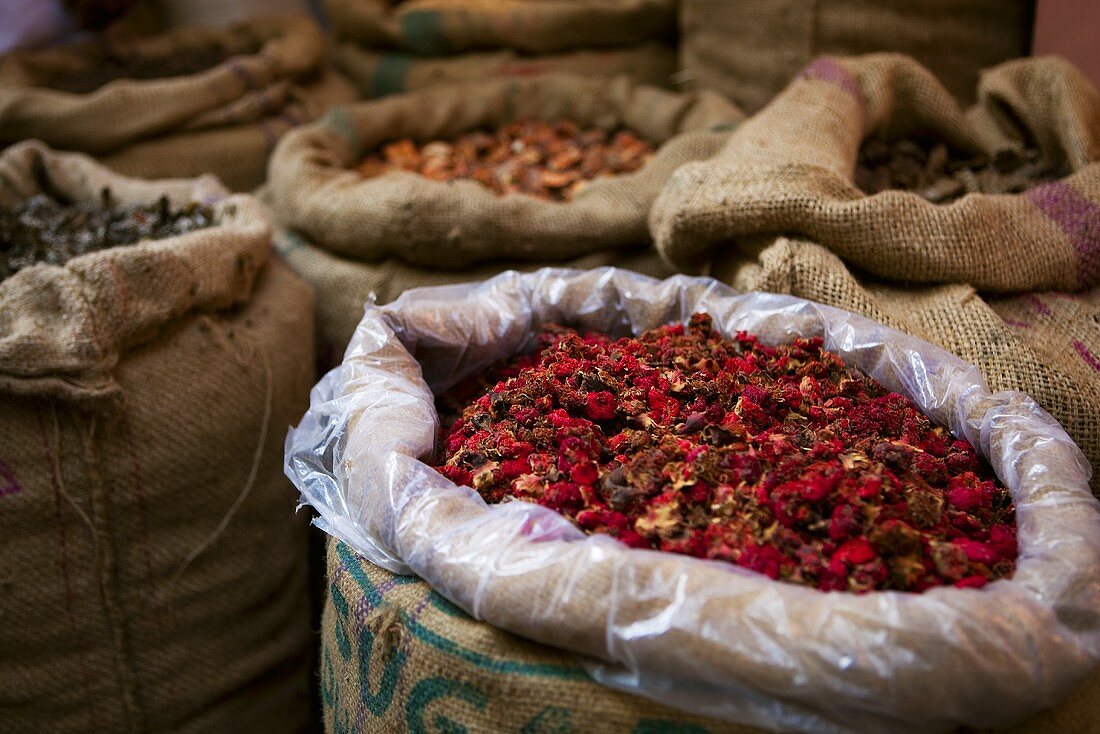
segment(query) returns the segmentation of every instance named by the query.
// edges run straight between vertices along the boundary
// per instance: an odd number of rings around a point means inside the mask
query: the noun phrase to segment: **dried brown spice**
[[[1007,148],[993,156],[957,154],[942,142],[934,143],[918,139],[904,139],[888,141],[876,137],[866,140],[861,148],[855,174],[855,184],[868,195],[891,189],[911,191],[934,203],[950,203],[969,193],[1000,194],[1020,193],[1040,183],[1064,177],[1070,171],[1063,165],[1056,165],[1043,157],[1038,150],[1029,148],[1019,152]]]
[[[443,421],[441,474],[475,489],[489,502],[529,500],[560,512],[586,532],[608,534],[629,545],[727,561],[774,578],[830,591],[898,590],[916,592],[938,585],[973,587],[1013,574],[1017,552],[1015,514],[1011,498],[968,442],[931,423],[912,402],[845,364],[816,338],[773,347],[742,331],[731,340],[717,334],[708,315],[696,314],[687,325],[662,326],[636,338],[618,339],[555,327],[543,333],[537,351],[505,361],[457,386],[437,401]]]
[[[0,207],[0,280],[37,263],[62,264],[74,257],[98,250],[149,240],[175,236],[214,225],[214,211],[208,206],[194,202],[177,209],[163,195],[156,203],[121,206],[113,203],[110,190],[104,188],[98,201],[73,202],[45,193],[23,200],[11,207]]]
[[[396,171],[412,172],[436,181],[475,180],[500,195],[515,193],[561,201],[572,199],[588,182],[596,178],[624,174],[638,170],[652,158],[653,147],[633,132],[623,129],[610,133],[601,129],[581,129],[570,120],[547,121],[525,118],[492,131],[474,131],[449,142],[437,140],[420,145],[407,138],[390,143],[367,156],[356,169],[368,178]]]

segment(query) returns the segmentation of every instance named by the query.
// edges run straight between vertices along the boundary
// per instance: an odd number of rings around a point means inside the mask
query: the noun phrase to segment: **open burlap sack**
[[[787,296],[762,293],[739,294],[711,279],[677,276],[661,282],[613,269],[583,272],[548,269],[531,274],[506,274],[479,284],[410,290],[391,305],[368,307],[341,364],[314,388],[308,413],[288,437],[286,469],[307,502],[321,514],[316,523],[377,564],[397,573],[414,572],[473,616],[519,635],[601,660],[586,667],[598,680],[700,715],[775,729],[839,732],[940,732],[959,725],[1010,726],[1065,699],[1100,662],[1100,506],[1089,490],[1087,461],[1057,423],[1024,394],[990,391],[977,369],[937,347],[849,312]],[[556,512],[522,501],[489,506],[474,490],[453,484],[429,466],[438,429],[433,394],[532,343],[543,324],[554,322],[620,335],[687,318],[701,309],[709,313],[721,334],[752,331],[768,344],[813,335],[850,365],[914,401],[921,411],[976,446],[1010,492],[1016,508],[1020,553],[1015,574],[978,590],[941,587],[921,593],[826,593],[716,562],[627,547],[606,536],[587,536]]]
[[[21,51],[8,54],[0,64],[0,144],[36,137],[53,146],[90,153],[127,174],[150,177],[191,176],[212,172],[235,190],[249,189],[261,184],[267,157],[279,136],[292,126],[314,118],[329,105],[356,99],[356,90],[337,72],[323,68],[323,39],[317,26],[305,16],[281,16],[254,20],[225,29],[182,29],[143,39],[114,42],[111,48],[141,56],[161,57],[187,49],[216,47],[236,54],[227,61],[204,72],[183,76],[149,80],[119,79],[87,94],[75,94],[39,86],[43,78],[80,69],[96,62],[94,41],[39,51]]]
[[[563,73],[602,77],[626,76],[640,83],[668,87],[676,67],[676,52],[664,43],[652,43],[638,46],[604,49],[588,49],[536,56],[523,56],[509,50],[464,54],[446,57],[420,57],[409,54],[381,52],[346,43],[338,46],[334,54],[335,63],[357,85],[364,98],[372,98],[429,87],[504,77],[530,77],[556,73]]]
[[[290,231],[282,230],[275,233],[274,246],[297,273],[315,288],[317,305],[317,343],[322,365],[337,364],[368,302],[388,303],[412,287],[443,285],[482,280],[507,270],[532,271],[546,264],[509,261],[487,263],[462,271],[446,271],[409,265],[393,258],[377,262],[362,262],[333,254]],[[625,248],[591,254],[566,262],[569,267],[584,269],[613,265],[662,279],[672,273],[652,248]]]
[[[882,0],[681,0],[679,11],[681,65],[692,86],[720,91],[749,112],[756,112],[785,87],[805,65],[820,54],[851,55],[875,52],[900,52],[914,57],[933,71],[953,95],[969,103],[981,70],[1029,53],[1034,3],[1030,0],[909,0],[903,3]]]
[[[325,67],[314,82],[294,88],[291,93],[294,100],[276,114],[250,123],[170,134],[141,141],[100,157],[102,163],[125,175],[146,178],[173,177],[191,177],[212,171],[232,191],[250,191],[264,183],[269,158],[281,136],[301,123],[314,119],[322,110],[360,98],[358,91],[352,83],[336,70]]]
[[[387,0],[324,0],[327,14],[338,37],[373,47],[393,48],[426,55],[443,55],[478,48],[510,48],[531,53],[546,53],[586,47],[632,45],[675,33],[675,0],[486,0],[407,0],[398,4]]]
[[[711,155],[729,135],[729,128],[741,118],[740,112],[715,94],[680,95],[635,83],[628,79],[590,79],[560,74],[528,79],[502,79],[417,92],[336,108],[320,120],[292,131],[282,138],[269,164],[269,185],[274,206],[282,221],[335,253],[368,262],[394,257],[409,263],[437,269],[461,270],[481,262],[505,259],[533,262],[558,261],[598,251],[647,243],[646,214],[664,182],[679,165]],[[403,171],[365,179],[354,167],[364,155],[386,141],[406,137],[421,141],[450,138],[477,129],[494,128],[523,117],[570,118],[583,127],[630,128],[660,146],[650,162],[634,173],[594,180],[569,202],[555,202],[517,194],[502,196],[471,180],[441,182]]]
[[[0,609],[0,729],[7,731],[300,732],[308,727],[310,638],[305,525],[294,515],[291,489],[279,471],[282,427],[299,416],[312,378],[312,293],[286,266],[270,258],[270,231],[250,197],[230,196],[214,179],[145,181],[122,178],[81,155],[54,153],[38,143],[23,143],[0,155],[0,206],[39,192],[38,167],[63,194],[76,199],[98,197],[104,185],[122,202],[205,200],[217,208],[217,226],[178,237],[95,252],[57,266],[37,265],[0,281]]]
[[[771,104],[743,125],[711,160],[684,165],[673,175],[649,214],[652,234],[661,253],[680,270],[699,271],[714,254],[749,236],[797,234],[824,245],[849,263],[882,278],[919,283],[965,282],[982,291],[1078,290],[1100,283],[1100,94],[1073,66],[1055,57],[1010,61],[983,74],[976,106],[964,113],[930,72],[908,58],[896,55],[872,55],[848,59],[819,58]],[[1017,195],[970,194],[948,205],[934,204],[909,191],[888,190],[868,197],[852,183],[860,143],[874,134],[890,139],[923,133],[965,150],[992,152],[1030,142],[1052,161],[1066,164],[1073,174]]]
[[[629,734],[764,734],[767,730],[699,717],[593,683],[575,657],[555,648],[527,641],[472,618],[417,577],[395,575],[363,559],[342,542],[330,538],[328,554],[328,586],[321,632],[321,688],[325,730],[330,734],[349,731],[389,733],[427,721],[443,721],[471,732],[625,732]],[[1098,668],[1064,703],[1009,729],[998,729],[999,734],[1063,734],[1089,731],[1100,718],[1100,672]]]
[[[712,274],[740,290],[761,290],[794,295],[852,311],[939,345],[978,367],[993,390],[1016,390],[1030,395],[1064,427],[1095,467],[1100,465],[1100,287],[1077,294],[1051,292],[1009,296],[982,295],[963,283],[909,288],[853,274],[838,256],[821,246],[804,240],[782,238],[763,242],[742,252],[728,251],[716,260]],[[1100,477],[1093,475],[1093,491],[1100,494]]]

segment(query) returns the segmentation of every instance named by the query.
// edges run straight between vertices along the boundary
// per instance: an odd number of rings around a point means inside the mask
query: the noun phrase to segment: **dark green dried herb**
[[[950,203],[969,193],[1000,194],[1021,193],[1038,184],[1063,177],[1069,173],[1064,165],[1057,165],[1048,160],[1036,149],[1017,151],[1006,149],[993,156],[960,154],[941,143],[930,143],[917,139],[884,140],[880,138],[870,138],[862,145],[855,174],[855,184],[868,195],[891,189],[909,190],[934,203]]]
[[[106,248],[133,244],[142,240],[164,239],[214,225],[214,213],[211,207],[194,202],[178,209],[172,206],[165,195],[152,204],[121,206],[113,203],[110,190],[104,187],[98,201],[70,202],[48,193],[39,194],[10,207],[0,207],[0,280],[37,263],[60,265],[75,257]]]

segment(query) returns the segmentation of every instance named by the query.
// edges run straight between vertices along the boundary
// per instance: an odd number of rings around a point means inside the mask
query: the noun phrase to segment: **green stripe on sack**
[[[426,627],[411,617],[403,610],[399,610],[403,623],[415,638],[441,651],[494,673],[549,677],[568,680],[588,680],[587,674],[578,666],[547,663],[526,663],[519,661],[499,659],[470,649]],[[383,604],[383,596],[363,570],[362,562],[345,543],[337,542],[337,553],[341,562],[359,586],[373,608]]]
[[[406,90],[407,79],[409,71],[415,62],[415,58],[411,55],[394,53],[380,55],[371,78],[371,92],[373,97],[382,97],[402,92]]]
[[[441,13],[437,11],[412,11],[405,14],[401,19],[401,34],[408,48],[416,53],[427,55],[440,55],[448,52],[448,43],[444,32]]]

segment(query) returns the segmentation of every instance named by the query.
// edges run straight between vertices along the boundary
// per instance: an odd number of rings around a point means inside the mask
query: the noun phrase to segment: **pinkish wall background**
[[[1100,0],[1038,0],[1036,5],[1032,55],[1055,54],[1062,55],[1078,66],[1095,85],[1100,86]]]

